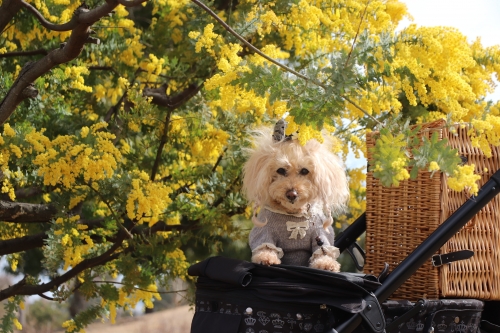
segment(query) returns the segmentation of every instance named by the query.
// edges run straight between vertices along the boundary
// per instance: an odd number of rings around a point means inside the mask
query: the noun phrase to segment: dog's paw
[[[340,269],[341,265],[334,259],[328,256],[322,256],[316,258],[311,261],[310,266],[312,268],[331,271],[334,272],[340,272]]]
[[[279,259],[278,255],[275,251],[269,250],[262,250],[255,253],[254,253],[251,259],[253,263],[261,264],[269,266],[270,265],[281,264],[281,260]]]

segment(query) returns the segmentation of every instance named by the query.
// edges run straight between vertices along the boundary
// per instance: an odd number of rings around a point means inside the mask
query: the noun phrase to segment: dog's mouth
[[[276,200],[275,202],[274,200],[275,205],[274,207],[280,211],[282,211],[287,214],[291,215],[296,214],[301,214],[308,210],[308,204],[303,205],[299,205],[297,200],[291,202],[287,200],[280,201]]]

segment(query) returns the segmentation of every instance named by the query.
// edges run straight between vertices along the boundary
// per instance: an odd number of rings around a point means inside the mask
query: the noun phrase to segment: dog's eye
[[[276,172],[281,175],[285,176],[286,174],[286,170],[283,168],[278,168]]]
[[[309,172],[309,170],[305,168],[303,168],[300,170],[300,174],[303,175],[307,175]]]

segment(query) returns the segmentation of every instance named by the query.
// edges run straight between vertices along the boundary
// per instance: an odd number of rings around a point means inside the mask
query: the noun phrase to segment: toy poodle
[[[340,254],[338,248],[334,247],[334,232],[332,226],[332,212],[337,213],[344,209],[349,196],[348,180],[341,160],[331,150],[328,144],[310,140],[303,146],[295,139],[285,134],[286,122],[280,119],[273,130],[269,128],[256,131],[254,137],[255,147],[249,150],[249,158],[244,167],[243,188],[248,200],[254,204],[254,212],[252,219],[254,226],[250,234],[249,241],[252,252],[252,262],[267,265],[279,264],[304,266],[337,272],[341,269],[337,259]]]

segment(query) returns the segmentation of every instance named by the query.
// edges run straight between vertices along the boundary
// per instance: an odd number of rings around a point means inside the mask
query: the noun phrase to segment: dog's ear
[[[321,144],[315,140],[311,140],[306,145],[314,165],[314,182],[319,191],[318,195],[320,199],[326,206],[331,208],[333,214],[339,214],[345,210],[350,194],[348,180],[344,165],[339,157],[330,150],[328,144]]]
[[[273,141],[270,131],[255,132],[253,137],[255,145],[255,148],[247,150],[248,159],[243,168],[243,190],[248,200],[256,203],[259,205],[267,201],[268,193],[268,188],[272,181],[272,176],[269,170],[272,159],[275,143]]]

